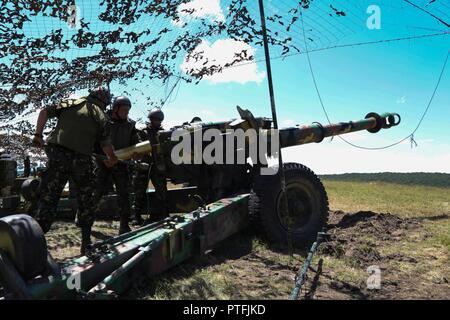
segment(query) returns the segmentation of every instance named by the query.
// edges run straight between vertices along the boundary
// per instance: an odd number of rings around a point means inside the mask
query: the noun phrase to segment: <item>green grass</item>
[[[450,214],[450,189],[446,188],[423,186],[411,186],[382,182],[364,182],[334,181],[322,179],[329,198],[330,209],[335,210],[341,210],[346,212],[365,211],[371,211],[379,213],[383,212],[387,212],[404,217],[417,217]]]
[[[428,232],[429,231],[432,236],[429,241],[432,243],[436,244],[441,245],[447,248],[448,252],[450,252],[450,220],[448,219],[446,220],[442,220],[438,222],[432,222],[428,221],[426,224],[426,228]]]
[[[450,278],[450,221],[446,215],[449,215],[450,189],[425,186],[412,186],[382,182],[366,182],[334,181],[322,179],[329,197],[331,210],[341,210],[345,212],[370,211],[381,213],[389,212],[403,218],[413,218],[421,223],[419,230],[408,230],[399,241],[379,241],[376,234],[357,234],[357,243],[353,243],[353,250],[357,250],[359,254],[400,255],[406,259],[382,260],[384,281],[397,283],[403,289],[386,296],[403,299],[428,296],[427,290],[433,290],[434,286]],[[291,266],[301,267],[306,255],[297,253],[292,257],[286,252],[279,252],[260,239],[251,235],[238,235],[220,245],[219,251],[209,256],[196,258],[155,279],[152,283],[152,289],[142,296],[145,299],[287,299],[295,283],[294,278],[298,271],[292,271]],[[367,278],[366,263],[359,260],[357,255],[347,253],[345,246],[342,255],[333,256],[317,253],[311,265],[316,267],[319,259],[323,259],[323,268],[327,274],[322,279],[322,290],[321,297],[325,299],[361,299],[365,291]],[[250,243],[249,252],[240,257],[231,259],[221,257],[225,252],[246,241]],[[440,290],[438,296],[446,295]],[[415,285],[418,280],[422,287]],[[315,276],[311,271],[310,278]]]
[[[415,221],[419,221],[421,227],[416,230],[409,230],[399,241],[382,242],[364,247],[364,240],[360,245],[360,249],[376,249],[382,256],[395,255],[402,255],[404,259],[394,259],[383,262],[387,279],[398,282],[403,289],[400,298],[423,297],[433,294],[433,286],[445,286],[450,277],[450,188],[398,184],[382,182],[367,182],[333,181],[322,179],[329,197],[331,209],[347,212],[368,211],[379,213],[389,212],[403,218],[411,218]],[[346,257],[330,267],[337,278],[355,275],[351,268],[357,268],[356,262]],[[405,279],[412,279],[421,285],[415,287],[414,283],[407,283]],[[352,282],[362,281],[356,277]],[[347,272],[342,264],[349,268]],[[363,234],[358,239],[363,240]]]
[[[442,234],[437,237],[439,241],[442,245],[446,246],[448,251],[450,251],[450,235],[446,234]]]

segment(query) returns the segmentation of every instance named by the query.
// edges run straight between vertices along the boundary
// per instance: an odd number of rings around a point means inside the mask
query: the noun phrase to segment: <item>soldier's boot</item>
[[[88,227],[85,226],[81,228],[82,239],[80,251],[81,255],[85,255],[86,253],[87,247],[92,243],[91,240],[91,228],[90,226]]]
[[[119,234],[119,235],[130,232],[131,230],[130,226],[129,225],[129,221],[128,217],[121,217],[120,221]]]

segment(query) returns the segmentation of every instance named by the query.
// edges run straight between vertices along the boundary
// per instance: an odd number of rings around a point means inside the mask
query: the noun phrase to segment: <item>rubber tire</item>
[[[311,195],[312,207],[310,211],[310,216],[305,225],[299,230],[292,230],[291,242],[294,247],[299,247],[303,248],[309,245],[316,239],[317,233],[323,229],[327,222],[328,218],[328,198],[324,187],[320,180],[314,172],[307,167],[297,163],[285,163],[284,166],[286,189],[292,188],[291,184],[296,183],[307,189]],[[281,187],[279,173],[272,175],[260,175],[255,179],[249,201],[249,212],[251,220],[255,223],[264,236],[272,243],[288,245],[288,233],[287,229],[283,227],[278,216],[278,205],[281,194]]]
[[[37,222],[30,216],[22,214],[4,217],[0,219],[0,249],[6,253],[25,281],[40,275],[46,271],[47,261],[47,246],[43,231]]]
[[[8,299],[31,299],[31,294],[28,288],[21,275],[17,271],[15,267],[8,257],[8,255],[0,250],[0,283],[3,287],[4,297]]]

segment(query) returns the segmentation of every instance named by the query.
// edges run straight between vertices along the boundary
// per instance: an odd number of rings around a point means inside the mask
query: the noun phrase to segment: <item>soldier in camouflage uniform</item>
[[[99,88],[90,92],[88,96],[80,99],[64,101],[60,104],[47,107],[41,110],[37,122],[36,131],[33,141],[34,146],[44,147],[44,143],[42,133],[48,118],[58,118],[57,124],[47,140],[45,148],[48,159],[46,174],[46,182],[42,189],[42,193],[38,205],[36,219],[45,233],[49,231],[56,212],[61,193],[69,178],[73,178],[78,194],[79,226],[81,227],[82,235],[81,253],[85,254],[86,247],[90,242],[91,228],[95,219],[93,210],[94,206],[92,195],[93,191],[92,182],[92,154],[94,143],[98,140],[108,158],[104,164],[113,167],[118,161],[113,149],[107,129],[107,118],[104,111],[111,100],[109,90]]]
[[[25,177],[29,177],[31,173],[31,168],[30,157],[27,155],[24,160],[24,172],[23,176]]]
[[[147,211],[147,197],[146,192],[148,187],[149,177],[149,169],[141,166],[137,166],[133,171],[132,178],[132,184],[134,193],[133,206],[133,210],[134,214],[135,224],[139,225],[143,224],[142,214]],[[144,141],[148,139],[148,135],[145,129],[138,131],[139,140]],[[151,162],[150,156],[146,155],[140,159],[142,163],[146,164],[150,164]]]
[[[95,182],[94,203],[98,205],[103,195],[107,193],[108,181],[112,177],[116,190],[120,212],[120,222],[119,235],[131,231],[129,226],[130,212],[130,201],[129,197],[130,189],[130,170],[127,164],[119,162],[115,167],[109,168],[100,160],[96,160],[95,177]],[[110,120],[108,130],[111,136],[111,141],[116,151],[136,144],[140,141],[137,134],[134,121],[128,118],[129,111],[131,108],[131,102],[126,96],[120,96],[115,99],[111,111],[107,113]],[[102,153],[100,148],[96,148],[96,153]]]
[[[164,113],[159,109],[157,108],[150,111],[149,117],[150,122],[144,132],[144,134],[151,144],[152,150],[152,157],[146,160],[151,163],[150,172],[137,172],[134,179],[135,195],[135,217],[137,221],[143,220],[139,217],[145,205],[146,197],[146,191],[148,184],[148,175],[155,189],[155,195],[156,203],[152,204],[154,210],[151,212],[149,222],[160,221],[168,216],[168,212],[166,204],[167,200],[167,186],[165,162],[160,151],[159,136],[158,131],[163,130],[162,126],[162,122],[164,119]]]

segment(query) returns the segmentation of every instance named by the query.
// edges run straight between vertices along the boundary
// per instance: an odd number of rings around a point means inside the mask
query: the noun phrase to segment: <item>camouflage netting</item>
[[[71,6],[78,5],[73,1],[56,0],[40,1],[18,1],[12,2],[3,0],[1,4],[0,28],[1,32],[0,55],[1,80],[2,86],[0,93],[1,117],[3,121],[10,120],[31,106],[35,107],[55,101],[77,90],[112,81],[126,81],[130,79],[156,79],[164,81],[178,72],[176,63],[181,55],[189,54],[204,38],[223,35],[227,37],[258,45],[262,43],[259,25],[246,7],[246,0],[231,0],[227,20],[220,21],[203,18],[197,19],[196,24],[188,23],[178,23],[183,20],[179,15],[186,13],[178,8],[190,0],[117,1],[105,0],[100,3],[97,17],[91,17],[95,11],[91,4],[91,16],[87,18],[82,16],[79,21],[79,27],[70,30],[70,23],[78,24],[72,17]],[[225,66],[211,66],[198,70],[191,70],[182,78],[187,81],[197,81],[204,76],[236,63],[254,59],[244,52],[236,55],[236,59]],[[286,52],[295,47],[290,43],[292,39],[269,33],[270,44],[281,47]],[[38,25],[43,22],[55,24],[56,19],[59,23],[57,28],[48,28],[43,32]],[[165,34],[170,34],[170,41],[164,38]],[[157,24],[165,20],[173,23]],[[277,14],[273,19],[282,19]],[[310,1],[304,1],[305,7]],[[136,32],[136,24],[140,31]],[[198,55],[195,59],[203,58]]]
[[[174,77],[187,82],[198,82],[206,75],[210,75],[228,67],[256,59],[245,50],[237,52],[234,60],[222,65],[205,62],[202,67],[188,70],[184,73],[179,72],[179,64],[186,58],[197,60],[205,59],[200,51],[190,56],[203,39],[231,38],[259,47],[262,43],[257,3],[249,0],[229,0],[226,15],[223,19],[198,15],[189,6],[190,0],[148,0],[130,1],[104,0],[96,4],[89,1],[59,0],[31,1],[12,1],[1,0],[0,5],[0,133],[9,135],[6,139],[2,136],[0,148],[6,148],[22,155],[28,147],[28,139],[13,137],[31,134],[33,128],[28,121],[31,113],[41,106],[56,102],[79,90],[106,84],[151,81],[164,84]],[[310,0],[294,1],[285,9],[291,23],[285,27],[282,15],[269,13],[268,20],[284,28],[284,33],[269,29],[269,42],[275,48],[279,48],[284,54],[299,49],[287,32],[298,18],[299,7],[308,8]],[[161,103],[152,91],[148,98],[150,105]]]
[[[121,86],[120,92],[132,96],[139,94],[149,103],[146,107],[161,106],[167,97],[167,87],[169,83],[188,82],[196,83],[205,77],[229,68],[256,61],[263,61],[262,39],[258,4],[257,0],[220,0],[223,16],[215,16],[210,12],[197,12],[192,3],[207,2],[203,0],[103,0],[99,1],[81,0],[6,1],[0,0],[0,133],[9,135],[8,139],[1,139],[0,148],[9,148],[11,152],[21,153],[29,147],[19,145],[10,141],[24,141],[13,137],[31,134],[33,127],[29,123],[31,113],[42,106],[57,102],[61,99],[95,86],[109,84],[115,88]],[[302,0],[265,0],[268,34],[272,57],[282,57],[303,52],[306,40],[311,51],[330,47],[365,24],[366,10],[360,0],[334,0],[324,1]],[[220,64],[203,56],[201,51],[195,50],[203,40],[213,41],[218,39],[233,39],[250,45],[258,50],[252,53],[245,49],[235,53],[233,60]],[[180,65],[186,60],[205,61],[187,70],[180,72]],[[300,22],[300,12],[304,12],[304,31]],[[381,0],[392,8],[391,0]],[[434,0],[429,8],[438,6]],[[303,36],[303,31],[307,32],[307,40]]]

